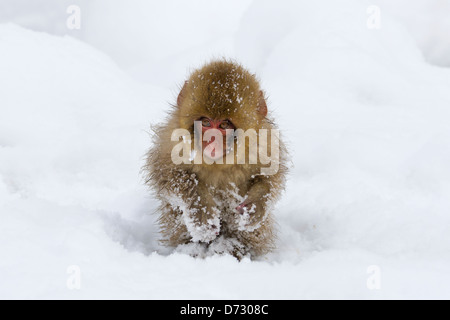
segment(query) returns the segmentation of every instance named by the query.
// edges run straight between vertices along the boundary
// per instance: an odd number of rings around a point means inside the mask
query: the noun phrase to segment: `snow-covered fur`
[[[219,164],[187,164],[175,165],[171,158],[172,149],[177,142],[171,142],[171,136],[174,129],[182,128],[190,131],[193,139],[194,131],[193,122],[204,115],[213,119],[230,119],[237,129],[274,129],[273,121],[266,114],[266,104],[258,82],[255,77],[236,63],[222,60],[209,63],[199,70],[194,71],[180,93],[177,104],[169,113],[166,123],[154,127],[153,145],[149,152],[145,169],[148,185],[152,187],[161,203],[159,220],[165,244],[176,246],[192,243],[201,243],[208,248],[219,253],[229,253],[239,258],[249,254],[252,256],[264,254],[274,248],[275,231],[272,213],[272,207],[284,188],[286,171],[286,151],[284,145],[280,144],[279,170],[275,175],[261,176],[261,164]],[[238,213],[235,208],[247,200],[252,204],[242,213]],[[218,245],[224,241],[227,245]]]

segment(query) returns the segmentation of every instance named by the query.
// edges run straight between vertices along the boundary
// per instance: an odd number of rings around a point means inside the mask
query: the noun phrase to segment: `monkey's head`
[[[226,129],[241,129],[245,130],[261,128],[268,112],[266,102],[258,81],[255,76],[236,63],[221,60],[212,62],[193,72],[190,77],[185,83],[177,99],[177,108],[180,121],[179,127],[193,131],[195,121],[201,121],[203,134],[210,129],[219,129],[225,137]]]

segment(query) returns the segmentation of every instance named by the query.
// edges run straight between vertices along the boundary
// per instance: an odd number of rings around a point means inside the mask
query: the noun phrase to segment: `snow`
[[[0,286],[0,298],[80,299],[87,298],[201,299],[352,299],[450,299],[450,130],[450,71],[448,67],[448,13],[446,1],[396,1],[286,1],[282,6],[274,1],[204,1],[186,2],[133,1],[125,6],[118,1],[67,1],[55,2],[44,0],[40,6],[30,6],[23,1],[9,1],[0,12]],[[144,185],[140,170],[150,144],[149,125],[161,121],[189,71],[213,57],[234,57],[256,72],[269,96],[268,107],[278,122],[291,154],[293,165],[284,197],[273,209],[278,226],[277,250],[255,261],[205,253],[196,259],[188,254],[203,250],[192,245],[174,250],[160,246],[155,211],[159,205]],[[66,7],[70,4],[80,4],[82,14],[81,31],[65,29]],[[373,4],[381,6],[382,29],[366,29],[367,7]],[[81,289],[68,289],[72,266],[80,267]],[[379,270],[381,287],[371,291],[367,285],[375,270]],[[422,12],[435,23],[433,28],[422,29],[423,20],[414,19]]]

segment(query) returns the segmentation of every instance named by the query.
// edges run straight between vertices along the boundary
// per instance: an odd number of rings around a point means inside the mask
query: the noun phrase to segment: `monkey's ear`
[[[186,81],[184,84],[184,85],[178,96],[177,101],[177,106],[180,107],[183,102],[184,99],[187,91],[187,86],[188,82]]]
[[[267,105],[265,100],[263,91],[260,91],[260,94],[258,102],[257,109],[258,112],[263,118],[267,116],[268,110]]]

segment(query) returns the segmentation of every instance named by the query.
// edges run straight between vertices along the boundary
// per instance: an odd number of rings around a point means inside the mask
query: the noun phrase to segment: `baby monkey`
[[[275,247],[275,232],[273,214],[273,206],[280,196],[285,186],[287,169],[286,162],[287,153],[272,119],[269,118],[265,96],[256,77],[237,63],[224,60],[212,62],[193,72],[180,91],[176,104],[169,113],[166,123],[153,127],[153,147],[149,150],[144,168],[147,183],[161,202],[159,220],[164,243],[169,246],[194,248],[193,255],[216,254],[231,254],[239,260],[246,256],[256,257],[267,253]]]

